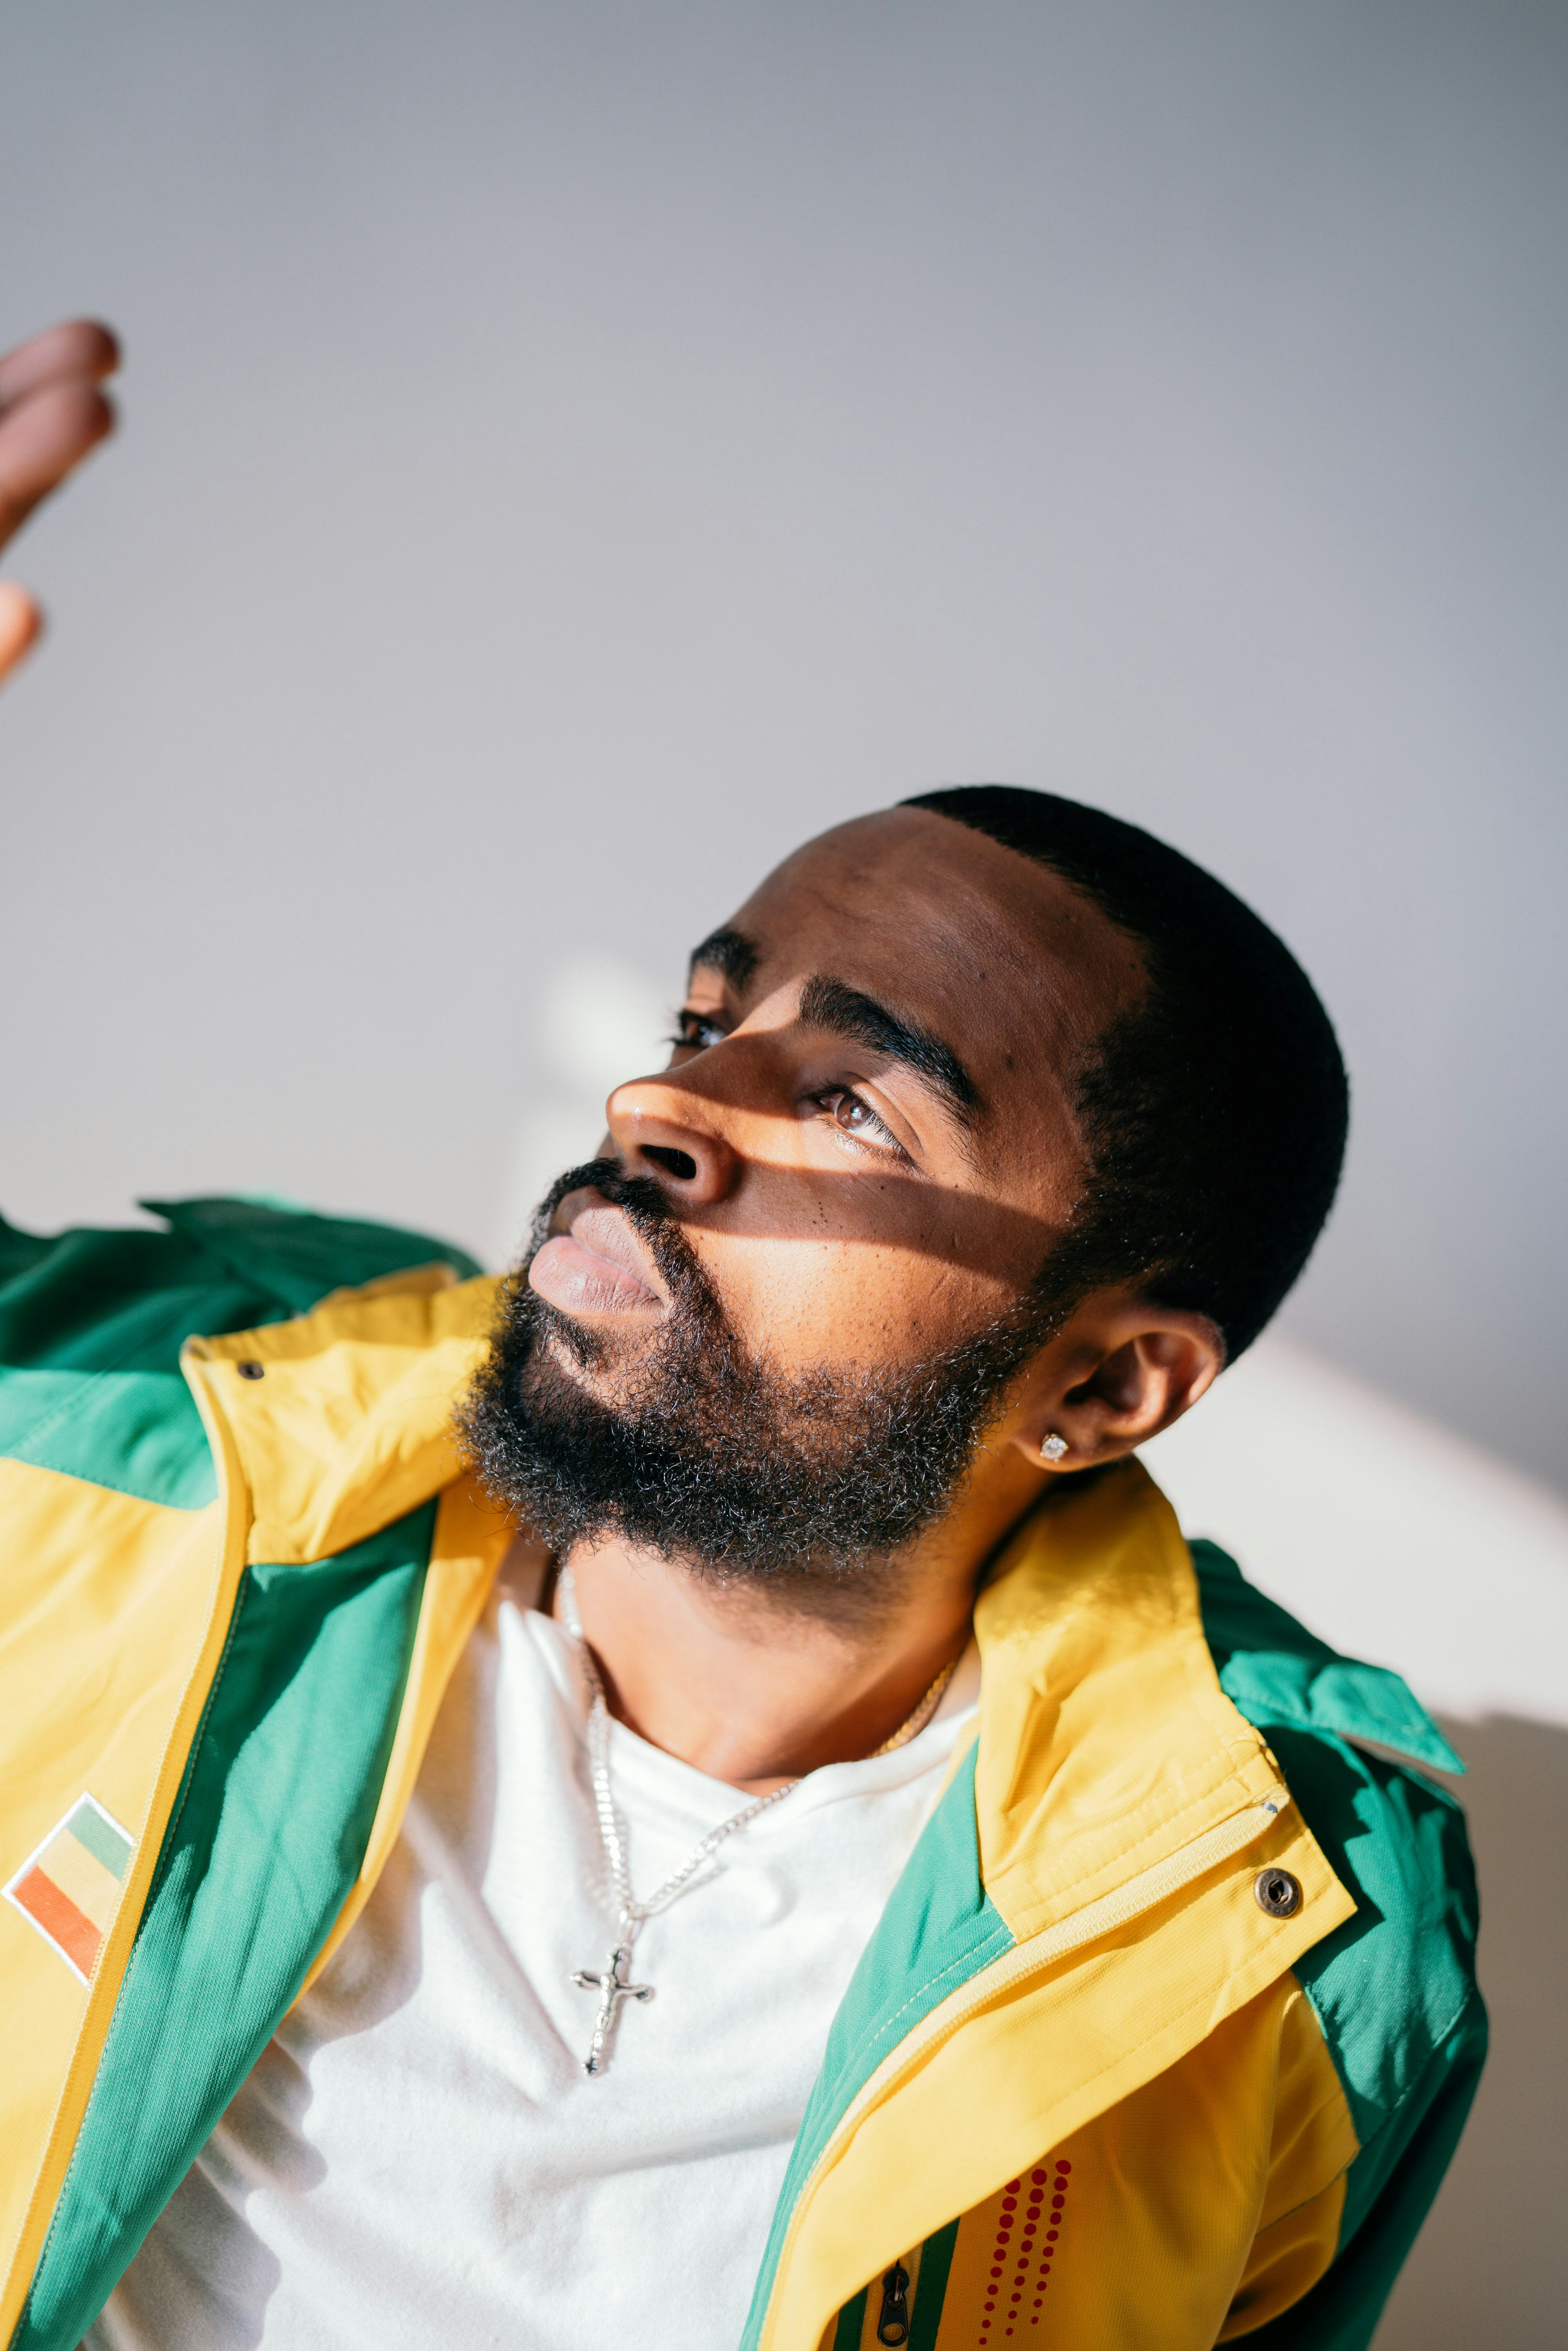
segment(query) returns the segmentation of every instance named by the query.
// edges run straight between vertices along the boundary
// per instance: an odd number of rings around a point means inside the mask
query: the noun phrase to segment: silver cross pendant
[[[612,1951],[606,1971],[601,1973],[579,1970],[570,1979],[576,1989],[598,1991],[601,2000],[584,2071],[592,2077],[604,2071],[604,2051],[615,2022],[619,2003],[629,1997],[642,2002],[653,1996],[653,1986],[631,1984],[623,1980],[622,1970],[629,1962],[629,1948],[618,1946]]]

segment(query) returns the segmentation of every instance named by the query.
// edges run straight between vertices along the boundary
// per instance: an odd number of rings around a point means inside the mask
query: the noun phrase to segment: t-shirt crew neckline
[[[915,1738],[889,1752],[821,1766],[802,1777],[783,1800],[747,1825],[745,1834],[755,1841],[790,1834],[790,1823],[831,1805],[909,1785],[951,1752],[978,1709],[978,1653],[972,1635],[932,1719]],[[746,1791],[716,1778],[655,1745],[612,1718],[610,1744],[611,1773],[617,1793],[690,1814],[695,1834],[706,1834],[751,1801]],[[542,1609],[507,1600],[499,1612],[504,1640],[510,1616],[518,1635],[534,1642],[586,1749],[590,1696],[572,1637],[558,1619]]]

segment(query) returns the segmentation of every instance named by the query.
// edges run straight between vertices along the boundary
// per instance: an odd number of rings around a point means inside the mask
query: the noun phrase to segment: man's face
[[[521,1290],[510,1291],[464,1425],[473,1458],[489,1487],[559,1548],[612,1534],[697,1564],[841,1595],[848,1577],[862,1594],[949,1506],[1008,1386],[1052,1326],[1056,1303],[1036,1280],[1075,1202],[1083,1162],[1070,1108],[1074,1066],[1142,978],[1135,956],[1111,926],[1047,872],[945,819],[900,810],[844,827],[797,853],[698,951],[671,1067],[612,1093],[606,1157],[561,1179],[547,1204]]]
[[[626,1170],[659,1183],[710,1290],[743,1347],[789,1375],[825,1368],[883,1371],[927,1360],[993,1322],[1028,1288],[1072,1210],[1084,1163],[1070,1105],[1073,1070],[1109,1020],[1141,990],[1143,967],[1134,946],[1054,874],[930,811],[903,810],[853,821],[806,845],[775,872],[696,957],[670,1068],[616,1088],[608,1103],[612,1151]],[[587,1190],[567,1196],[528,1273],[532,1289],[600,1343],[575,1374],[607,1401],[656,1337],[670,1305],[669,1286],[625,1217]]]

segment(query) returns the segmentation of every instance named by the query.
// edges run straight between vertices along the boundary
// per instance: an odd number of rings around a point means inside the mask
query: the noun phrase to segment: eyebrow
[[[880,1052],[913,1070],[938,1096],[964,1129],[970,1130],[981,1101],[979,1090],[956,1053],[936,1035],[917,1024],[899,1018],[869,996],[829,977],[815,975],[802,987],[798,1016],[801,1020]]]
[[[716,970],[738,993],[743,992],[757,969],[760,957],[757,943],[738,930],[727,926],[716,929],[694,950],[690,958],[689,974],[694,974],[699,967]]]

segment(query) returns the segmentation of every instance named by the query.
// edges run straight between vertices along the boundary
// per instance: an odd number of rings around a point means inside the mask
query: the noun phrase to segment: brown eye
[[[902,1155],[902,1148],[884,1123],[868,1105],[848,1091],[836,1091],[817,1098],[840,1130],[858,1141],[866,1142],[882,1150],[891,1150]]]

